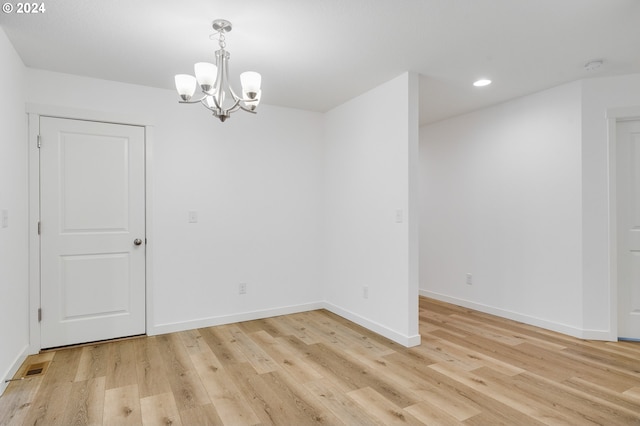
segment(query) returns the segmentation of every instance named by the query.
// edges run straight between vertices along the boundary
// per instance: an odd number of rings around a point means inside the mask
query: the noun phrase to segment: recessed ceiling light
[[[493,82],[492,81],[487,79],[480,79],[476,81],[472,84],[476,87],[481,87],[489,85]]]

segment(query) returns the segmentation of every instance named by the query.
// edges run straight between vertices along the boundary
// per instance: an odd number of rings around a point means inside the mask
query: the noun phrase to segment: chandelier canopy
[[[209,38],[217,39],[220,49],[215,52],[215,65],[207,62],[199,62],[194,65],[195,77],[187,74],[179,74],[175,76],[175,85],[180,98],[180,103],[200,103],[223,122],[234,112],[240,109],[254,114],[261,98],[261,74],[251,71],[243,72],[240,76],[242,88],[242,97],[237,96],[233,90],[228,80],[228,62],[231,54],[225,50],[225,34],[232,30],[232,25],[229,21],[222,19],[213,20],[212,26],[216,33],[212,34]],[[200,86],[203,96],[196,100],[191,100],[196,90],[196,84]]]

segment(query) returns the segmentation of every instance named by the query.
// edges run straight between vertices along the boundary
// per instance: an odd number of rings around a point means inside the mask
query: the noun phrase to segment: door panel
[[[128,231],[128,218],[129,214],[128,203],[128,170],[129,142],[127,138],[69,133],[65,132],[60,142],[61,204],[62,232]],[[104,180],[108,177],[109,181]]]
[[[616,158],[617,216],[618,296],[618,334],[620,338],[640,339],[640,121],[618,122],[617,131]]]
[[[113,315],[126,315],[131,309],[128,296],[132,291],[132,283],[130,279],[129,253],[111,253],[96,255],[66,255],[60,257],[61,287],[61,300],[62,304],[61,319],[65,321],[76,319]]]
[[[145,240],[144,131],[142,127],[43,117],[40,120],[41,147],[40,151],[41,199],[41,304],[42,308],[41,341],[43,348],[74,344],[145,333],[145,245],[134,245],[134,239]]]

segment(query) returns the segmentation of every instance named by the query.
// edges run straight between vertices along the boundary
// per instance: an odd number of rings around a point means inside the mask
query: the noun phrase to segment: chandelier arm
[[[228,79],[229,74],[228,67],[228,61],[224,60],[224,69],[227,85],[229,89],[231,95],[236,102],[236,104],[240,101],[240,97],[236,95]]]
[[[229,72],[228,71],[228,63],[229,53],[224,50],[222,47],[220,50],[216,51],[216,55],[218,70],[216,85],[214,88],[213,100],[217,108],[218,114],[227,116],[236,111],[241,107],[239,106],[241,99],[236,95],[231,86],[228,79]],[[226,109],[222,109],[222,95],[227,91],[234,102],[232,106]]]
[[[253,110],[251,110],[241,105],[240,104],[239,109],[241,109],[245,111],[253,114],[257,114],[257,112]]]
[[[222,109],[219,102],[218,101],[218,96],[220,96],[219,94],[216,94],[212,95],[212,98],[216,108],[219,111],[223,110]],[[209,109],[213,109],[211,106]]]
[[[204,96],[200,101],[201,104],[206,108],[212,111],[215,111],[215,108],[209,106],[207,102],[206,101],[206,97],[208,96]]]
[[[239,99],[235,101],[234,105],[229,108],[226,110],[225,111],[226,114],[229,114],[234,112],[243,107],[240,105],[240,101]]]
[[[215,85],[212,91],[213,93],[212,95],[214,103],[220,112],[223,108],[221,107],[222,101],[222,97],[223,89],[222,84],[224,80],[223,70],[221,65],[224,63],[224,59],[226,52],[223,47],[215,52],[216,59],[217,73]]]
[[[193,100],[181,100],[177,101],[180,103],[189,104],[201,103],[206,97],[206,95],[205,95],[199,99]]]

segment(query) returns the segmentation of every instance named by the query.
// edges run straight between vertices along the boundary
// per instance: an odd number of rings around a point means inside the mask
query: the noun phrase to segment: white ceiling
[[[27,66],[31,67],[162,88],[172,88],[175,73],[192,73],[193,62],[212,61],[218,44],[210,39],[212,19],[229,19],[235,28],[227,35],[227,49],[231,52],[230,73],[235,76],[246,69],[260,72],[263,77],[263,103],[324,112],[408,70],[420,73],[420,122],[424,124],[578,79],[640,72],[640,0],[225,0],[44,0],[46,12],[38,15],[0,14],[0,24]],[[604,59],[605,65],[596,71],[585,71],[584,64],[593,59]],[[476,89],[471,82],[480,77],[493,79],[493,85]]]

